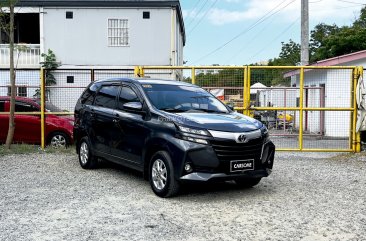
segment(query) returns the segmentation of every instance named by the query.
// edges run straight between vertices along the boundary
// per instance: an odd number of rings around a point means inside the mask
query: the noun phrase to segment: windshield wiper
[[[212,110],[200,108],[196,108],[192,109],[189,109],[194,111],[197,110],[195,111],[200,111],[210,113],[226,113],[228,112],[220,111]]]
[[[184,112],[189,111],[185,109],[181,109],[167,108],[161,108],[158,110],[162,110],[168,112]]]
[[[201,95],[203,96],[193,96],[189,98],[209,98],[213,96],[207,96]]]

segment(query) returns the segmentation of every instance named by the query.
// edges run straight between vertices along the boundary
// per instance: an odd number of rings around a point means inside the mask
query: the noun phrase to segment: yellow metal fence
[[[363,74],[363,68],[354,66],[140,66],[135,69],[136,76],[144,77],[170,79],[188,82],[198,85],[215,95],[224,102],[234,104],[236,110],[260,120],[267,125],[271,137],[279,151],[326,152],[360,152],[360,135],[356,131],[357,108],[355,96],[357,81]]]
[[[198,85],[215,95],[224,102],[234,105],[236,110],[259,120],[267,125],[271,137],[279,151],[344,152],[360,152],[360,135],[356,131],[357,108],[355,96],[357,81],[363,74],[363,68],[354,66],[333,66],[327,67],[311,66],[154,66],[139,66],[134,69],[79,70],[71,69],[58,70],[53,73],[57,81],[56,85],[51,86],[46,83],[44,69],[40,70],[38,83],[33,74],[25,74],[24,79],[33,79],[32,83],[22,83],[28,87],[28,91],[38,89],[41,106],[40,112],[17,112],[16,115],[40,115],[41,135],[41,145],[43,149],[46,145],[45,126],[46,115],[73,115],[73,108],[82,91],[91,81],[113,77],[144,77],[168,79],[183,81]],[[63,110],[58,112],[45,112],[45,104],[48,100]],[[7,85],[0,86],[0,91],[4,92]],[[0,111],[0,115],[8,115],[9,113]],[[18,72],[18,82],[22,75]],[[2,73],[0,71],[0,78],[4,78]]]

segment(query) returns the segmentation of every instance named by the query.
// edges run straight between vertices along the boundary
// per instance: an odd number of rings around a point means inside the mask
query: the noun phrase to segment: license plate
[[[250,160],[234,160],[230,162],[230,172],[237,172],[250,170],[254,170],[254,160],[252,159],[248,159]]]

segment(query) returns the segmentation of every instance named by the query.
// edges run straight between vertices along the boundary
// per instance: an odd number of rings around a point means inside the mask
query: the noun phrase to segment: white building
[[[351,107],[351,82],[352,70],[322,69],[324,70],[306,70],[304,76],[304,86],[309,88],[304,92],[304,107],[342,107],[347,108]],[[328,111],[324,112],[314,111],[308,111],[304,113],[304,130],[311,133],[319,133],[331,137],[348,137],[350,128],[350,112],[346,111]],[[320,61],[311,66],[366,66],[366,50],[357,52]],[[291,83],[293,87],[299,87],[300,76],[299,75],[299,71],[293,71],[286,74],[285,77],[291,77]],[[299,97],[299,91],[297,91],[297,97]],[[298,120],[298,114],[296,119]]]
[[[50,49],[54,52],[61,65],[58,69],[123,69],[122,73],[133,73],[134,66],[141,65],[183,66],[183,48],[185,44],[185,30],[181,8],[179,0],[159,0],[155,1],[147,0],[83,0],[79,1],[69,0],[20,0],[15,10],[16,14],[15,21],[16,26],[15,41],[19,45],[27,46],[26,50],[16,54],[17,68],[22,69],[40,68],[41,54]],[[8,39],[5,33],[0,33],[0,44],[0,95],[6,95],[10,77],[3,71],[9,68],[9,54]],[[63,72],[63,74],[56,74],[57,86],[79,85],[86,86],[91,80],[85,74],[80,78],[80,74],[68,73]],[[30,74],[26,73],[33,78],[23,77],[21,70],[17,76],[17,84],[24,85],[39,85],[39,76],[35,70]],[[80,93],[70,94],[70,90],[60,88],[56,94],[62,96],[66,94],[75,102]],[[95,79],[111,76],[106,72],[95,77]],[[28,91],[26,96],[33,97],[33,91]],[[169,75],[179,75],[179,72],[168,72]],[[114,77],[122,75],[116,73]],[[67,105],[60,108],[69,108]]]

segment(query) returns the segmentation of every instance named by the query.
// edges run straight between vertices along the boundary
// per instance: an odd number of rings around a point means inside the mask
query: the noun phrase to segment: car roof
[[[108,82],[113,83],[124,82],[128,82],[138,84],[153,84],[170,85],[183,86],[187,86],[198,87],[196,86],[186,82],[171,80],[167,79],[139,78],[111,78],[109,79],[105,79],[96,81],[95,83],[104,83]]]
[[[30,103],[34,103],[35,101],[35,99],[33,98],[22,97],[16,96],[15,99],[17,101],[21,101]],[[8,96],[0,96],[0,100],[10,101],[10,98],[12,97]]]

